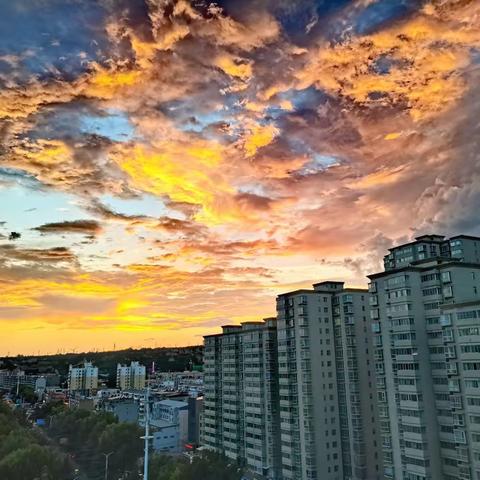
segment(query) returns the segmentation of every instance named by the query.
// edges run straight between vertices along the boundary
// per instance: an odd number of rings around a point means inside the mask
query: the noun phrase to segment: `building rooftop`
[[[313,290],[309,289],[299,289],[292,291],[283,293],[278,295],[277,297],[282,297],[291,295],[304,294],[310,294],[317,293]]]
[[[430,234],[432,235],[424,235],[417,237],[413,240],[402,244],[396,245],[388,249],[391,253],[392,252],[398,249],[401,249],[408,246],[416,244],[420,242],[441,243],[445,242],[445,236],[441,235],[436,235]]]
[[[454,258],[446,257],[433,257],[427,259],[418,261],[404,266],[368,275],[367,278],[374,279],[392,275],[403,272],[412,271],[427,271],[433,268],[447,268],[453,265],[469,268],[480,268],[480,263],[465,262]]]
[[[444,235],[432,234],[426,234],[416,237],[415,236],[415,240],[420,241],[442,241],[446,238],[445,237]]]
[[[188,406],[186,402],[176,400],[172,400],[166,399],[167,400],[162,400],[157,403],[160,405],[167,406],[173,408],[179,408],[186,407]]]
[[[467,239],[475,241],[480,241],[480,237],[476,236],[466,235],[458,235],[451,237],[450,240],[463,239]]]

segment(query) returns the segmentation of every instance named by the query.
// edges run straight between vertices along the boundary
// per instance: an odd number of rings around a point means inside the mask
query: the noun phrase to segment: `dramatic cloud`
[[[18,261],[22,262],[33,263],[40,268],[44,264],[64,262],[71,262],[76,259],[75,255],[68,249],[64,247],[57,247],[46,249],[36,249],[18,248],[13,245],[0,245],[0,261],[11,263]]]
[[[77,220],[73,221],[70,221],[47,223],[37,227],[34,229],[42,233],[70,233],[91,234],[95,234],[101,232],[101,228],[100,224],[96,221],[92,220]]]
[[[158,332],[158,343],[198,343],[202,334],[213,332],[221,323],[255,319],[274,313],[274,294],[327,278],[345,279],[355,286],[365,285],[365,275],[381,267],[379,260],[391,244],[423,232],[480,234],[477,210],[480,200],[480,93],[480,3],[468,0],[383,2],[358,0],[324,1],[225,0],[210,2],[144,0],[85,2],[20,0],[7,5],[0,20],[0,197],[3,203],[0,230],[0,320],[6,329],[1,351],[23,344],[28,331],[43,332],[46,350],[62,342],[71,348],[118,345],[139,345],[147,332]],[[21,234],[15,242],[7,240],[11,230]]]

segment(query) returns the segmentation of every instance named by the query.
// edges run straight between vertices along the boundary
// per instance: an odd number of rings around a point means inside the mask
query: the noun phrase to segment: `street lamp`
[[[147,384],[147,388],[145,394],[145,433],[143,437],[139,437],[144,440],[145,444],[144,449],[144,467],[143,480],[148,480],[149,467],[148,462],[149,464],[149,440],[153,439],[153,436],[150,435],[149,426],[150,419],[149,404],[150,398],[149,400],[150,390],[149,384]]]
[[[105,456],[105,474],[104,479],[107,480],[108,480],[108,475],[109,457],[115,452],[110,452],[108,453],[103,453],[101,454]]]

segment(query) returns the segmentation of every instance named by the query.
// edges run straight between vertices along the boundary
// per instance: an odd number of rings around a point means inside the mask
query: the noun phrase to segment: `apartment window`
[[[391,336],[393,341],[411,340],[415,340],[416,339],[416,335],[415,332],[409,332],[405,333],[400,333],[394,334]]]
[[[414,325],[414,318],[410,317],[408,318],[403,318],[391,319],[390,322],[390,326],[393,327],[410,325]]]
[[[480,424],[480,416],[476,415],[470,415],[469,417],[470,423],[477,424],[477,425]],[[480,462],[480,457],[479,460]]]
[[[423,282],[427,282],[432,281],[439,280],[440,277],[438,273],[434,273],[430,274],[426,274],[421,276],[421,281]]]
[[[480,317],[480,311],[472,310],[473,311],[468,311],[458,312],[457,315],[457,319],[461,320],[476,319]]]
[[[452,315],[450,314],[442,314],[440,317],[440,325],[445,326],[450,326],[452,323]]]
[[[466,388],[479,389],[480,387],[480,380],[474,379],[465,379],[465,386]]]
[[[414,425],[409,425],[406,424],[402,425],[402,430],[405,432],[421,434],[425,433],[425,427],[422,427]]]
[[[467,371],[476,370],[480,370],[480,362],[463,362],[463,370]]]
[[[403,393],[399,394],[399,399],[402,401],[421,402],[423,399],[421,394],[406,393]]]
[[[451,286],[447,286],[443,288],[443,294],[445,298],[448,298],[453,297],[453,290]]]
[[[388,279],[387,282],[387,286],[389,287],[393,287],[398,285],[405,284],[408,280],[408,275],[401,275]]]
[[[397,365],[397,369],[400,370],[418,370],[419,368],[419,367],[418,363],[398,363]]]
[[[405,440],[404,445],[407,449],[408,448],[420,450],[423,450],[425,446],[425,444],[420,442],[406,441]]]
[[[460,348],[462,353],[480,353],[480,344],[470,344],[466,345],[462,345]]]
[[[430,464],[429,460],[425,459],[413,458],[414,457],[403,456],[403,462],[408,464],[420,466],[424,467],[428,467]]]
[[[480,335],[480,327],[468,327],[466,328],[459,328],[458,331],[459,336],[467,336]]]
[[[406,377],[408,378],[399,378],[398,380],[398,384],[401,385],[405,385],[414,386],[416,383],[416,379]],[[378,393],[382,393],[384,397],[386,397],[385,396],[384,392],[380,392]]]
[[[440,287],[433,287],[431,288],[423,289],[422,291],[422,295],[425,296],[439,295],[443,292],[442,291]]]
[[[441,278],[442,282],[451,282],[451,273],[450,271],[446,271],[441,273]]]

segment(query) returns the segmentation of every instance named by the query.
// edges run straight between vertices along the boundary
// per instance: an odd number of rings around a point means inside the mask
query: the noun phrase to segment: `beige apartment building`
[[[87,395],[91,394],[98,389],[98,368],[96,367],[90,362],[85,361],[83,364],[76,366],[69,365],[69,369],[67,382],[68,384],[68,389],[70,393],[79,393]]]
[[[129,366],[127,365],[117,364],[117,368],[116,383],[117,388],[121,390],[142,390],[145,388],[146,380],[146,367],[142,365],[138,362],[132,362]]]

